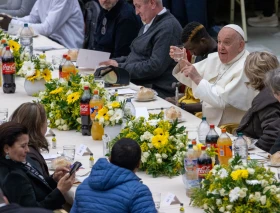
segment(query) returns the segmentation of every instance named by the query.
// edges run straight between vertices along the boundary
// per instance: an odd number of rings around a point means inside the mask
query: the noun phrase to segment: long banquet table
[[[161,177],[155,178],[142,172],[137,172],[137,174],[150,189],[152,191],[162,192],[162,200],[168,192],[174,193],[177,197],[184,205],[186,212],[199,213],[203,212],[203,210],[189,206],[190,200],[186,195],[184,186],[181,176],[171,178],[165,177]],[[81,133],[74,131],[60,131],[56,129],[53,129],[57,140],[57,149],[50,149],[50,154],[57,154],[57,152],[62,152],[63,145],[76,145],[76,148],[80,144],[86,145],[94,155],[95,161],[99,158],[103,157],[103,150],[102,141],[93,141],[90,136],[82,136]],[[21,103],[37,100],[35,97],[27,96],[24,89],[24,79],[16,76],[16,92],[13,94],[4,94],[1,87],[0,98],[1,108],[9,108],[9,116]],[[53,56],[60,56],[68,51],[64,47],[43,36],[40,35],[34,39],[34,48],[49,46],[56,48],[58,50],[46,51],[47,60],[51,61]],[[149,110],[161,107],[166,108],[174,105],[158,97],[155,101],[149,102],[137,102],[133,101],[134,107],[145,107]],[[187,112],[182,110],[182,115],[186,122],[180,124],[185,126],[189,125],[198,126],[201,121],[200,119]],[[90,171],[89,164],[89,156],[80,156],[76,155],[75,160],[82,162],[84,169],[80,169],[77,174],[78,175],[84,174]],[[179,204],[166,206],[161,206],[160,212],[176,213],[179,212]],[[77,186],[75,185],[70,190],[66,198],[68,203],[72,204]],[[58,72],[56,69],[53,73],[54,78],[58,76]],[[132,90],[134,87],[132,84],[131,86]]]

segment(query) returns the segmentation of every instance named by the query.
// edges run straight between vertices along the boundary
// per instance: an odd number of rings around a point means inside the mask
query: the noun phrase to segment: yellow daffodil
[[[33,82],[35,80],[40,80],[41,76],[41,72],[38,70],[36,70],[35,74],[32,76],[25,78],[28,80]]]
[[[236,170],[238,171],[233,171],[231,174],[232,179],[236,181],[237,180],[242,179],[240,178],[247,179],[249,174],[247,170]]]
[[[8,44],[10,47],[12,51],[17,51],[18,52],[20,48],[20,44],[17,42],[13,40],[10,40]]]
[[[76,102],[80,97],[80,93],[79,92],[75,92],[67,96],[67,103],[70,104]]]
[[[51,80],[52,74],[51,76],[51,71],[48,69],[44,69],[42,73],[42,75],[45,81],[48,82]]]
[[[63,88],[61,87],[58,88],[50,92],[50,94],[57,94],[63,91]]]
[[[119,108],[120,107],[120,103],[116,101],[115,101],[111,103],[111,106],[114,108]]]
[[[152,139],[152,143],[154,147],[158,149],[162,148],[168,144],[168,137],[160,135],[155,135],[157,136],[153,136]]]

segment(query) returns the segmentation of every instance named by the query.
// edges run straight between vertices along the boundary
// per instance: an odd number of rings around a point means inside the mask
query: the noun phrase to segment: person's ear
[[[155,0],[150,0],[151,8],[154,10],[155,9],[157,5],[157,1]]]
[[[200,41],[201,44],[205,44],[206,43],[206,39],[205,38],[201,38]]]
[[[245,41],[243,40],[241,40],[239,44],[239,52],[238,50],[239,53],[243,51],[245,47]]]
[[[9,152],[9,147],[6,143],[4,146],[4,152],[7,153]]]

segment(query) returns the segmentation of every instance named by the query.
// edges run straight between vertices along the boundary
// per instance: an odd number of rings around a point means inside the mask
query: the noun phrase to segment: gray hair
[[[157,5],[161,5],[162,7],[163,3],[162,5],[162,0],[155,0],[157,4]],[[143,0],[143,1],[145,4],[149,2],[151,0]]]
[[[266,74],[266,78],[265,82],[266,86],[270,88],[274,94],[279,95],[280,93],[280,68],[278,68],[274,70],[269,72]]]

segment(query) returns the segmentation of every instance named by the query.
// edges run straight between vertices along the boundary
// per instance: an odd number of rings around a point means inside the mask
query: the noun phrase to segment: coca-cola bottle
[[[15,93],[16,88],[15,79],[15,74],[16,70],[14,57],[10,50],[10,48],[11,47],[7,46],[5,51],[2,57],[2,65],[3,83],[3,92],[6,93]]]
[[[91,134],[91,126],[90,111],[90,107],[89,103],[91,98],[91,95],[89,90],[89,86],[84,86],[84,92],[81,98],[80,103],[80,111],[82,127],[81,126],[82,131],[82,135],[86,135],[90,136]]]
[[[212,168],[212,160],[210,156],[208,156],[205,150],[206,150],[206,147],[204,146],[201,147],[202,152],[199,158],[198,159],[198,172],[199,182],[200,182],[204,179],[205,179],[206,176]]]
[[[215,148],[218,149],[217,142],[217,141],[219,137],[219,136],[215,130],[215,125],[210,125],[210,130],[206,136],[206,141],[205,139],[206,145],[210,145],[210,146]],[[219,164],[218,153],[217,154],[215,157],[215,165]]]

